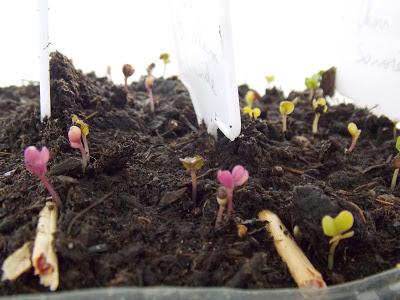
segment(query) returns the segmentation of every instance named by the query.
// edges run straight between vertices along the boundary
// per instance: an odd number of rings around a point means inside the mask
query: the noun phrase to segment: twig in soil
[[[362,209],[357,205],[353,202],[347,201],[350,205],[354,207],[359,213],[362,220],[366,225],[367,221],[365,217],[365,215]]]
[[[71,230],[73,225],[76,221],[79,218],[86,213],[91,209],[98,205],[104,201],[114,193],[108,193],[101,198],[84,209],[80,212],[73,218],[68,226],[67,231],[67,235],[70,236]]]
[[[284,169],[286,171],[299,175],[303,175],[304,173],[304,171],[297,169],[285,166],[281,166],[283,170]]]
[[[98,113],[98,111],[95,111],[93,112],[84,118],[87,120],[88,120],[97,115]]]
[[[180,117],[189,128],[196,133],[198,132],[198,129],[187,119],[185,115],[181,114]]]
[[[258,215],[259,219],[263,221],[267,221],[265,227],[270,236],[273,238],[275,248],[282,259],[286,263],[291,275],[298,286],[299,287],[313,287],[320,288],[327,287],[319,271],[314,267],[300,248],[296,243],[286,228],[277,215],[268,210],[263,210]]]
[[[375,169],[384,167],[388,164],[384,163],[386,164],[379,164],[371,166],[361,171],[362,174],[365,174]]]
[[[359,186],[354,189],[353,188],[353,192],[358,192],[362,190],[370,189],[374,187],[378,184],[380,184],[376,181],[372,181],[372,182],[367,183]]]

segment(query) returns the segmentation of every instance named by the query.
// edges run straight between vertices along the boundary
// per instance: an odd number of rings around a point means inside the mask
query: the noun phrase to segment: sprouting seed
[[[199,169],[203,167],[204,163],[204,158],[198,155],[197,155],[193,157],[187,157],[183,159],[180,159],[181,162],[186,170],[190,172],[191,176],[192,184],[192,199],[193,203],[197,204],[197,177],[196,173]]]
[[[320,97],[322,98],[314,99],[313,98],[312,104],[315,115],[312,128],[312,132],[313,134],[317,134],[318,132],[318,125],[321,114],[326,113],[328,109],[327,103],[325,99],[325,98]]]
[[[279,109],[282,116],[282,130],[284,134],[287,130],[287,116],[293,112],[295,108],[295,106],[293,102],[291,101],[281,101],[280,104]]]
[[[166,72],[167,63],[168,65],[170,62],[170,55],[167,53],[162,53],[159,58],[163,61],[164,67],[163,76],[165,79]]]
[[[399,153],[397,154],[392,163],[392,164],[394,168],[394,172],[392,178],[390,190],[393,192],[396,186],[398,176],[400,169],[400,137],[397,137],[396,144],[396,148]]]
[[[330,246],[328,257],[328,265],[329,271],[333,269],[334,262],[334,258],[335,250],[341,240],[352,237],[354,235],[354,231],[348,231],[352,228],[354,221],[353,215],[350,211],[344,210],[339,213],[335,218],[329,217],[331,216],[325,215],[322,219],[322,228],[325,235],[331,238],[329,242]]]
[[[122,71],[124,75],[124,87],[125,91],[127,94],[129,93],[128,84],[127,82],[128,78],[134,74],[135,70],[132,66],[133,65],[128,64],[124,64],[122,70]]]
[[[50,158],[49,151],[46,146],[39,150],[34,146],[30,146],[25,149],[24,155],[25,166],[28,171],[37,176],[48,191],[52,197],[55,204],[60,208],[63,207],[59,196],[52,185],[48,180],[45,174],[47,171],[47,164]]]
[[[352,142],[350,148],[345,152],[351,153],[354,149],[356,145],[358,139],[359,139],[361,132],[360,128],[359,130],[356,124],[352,122],[351,121],[348,125],[348,131],[352,137]]]

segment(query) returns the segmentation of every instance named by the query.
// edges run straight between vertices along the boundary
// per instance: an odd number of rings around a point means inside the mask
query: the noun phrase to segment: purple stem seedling
[[[26,169],[33,174],[39,177],[40,180],[52,197],[55,204],[60,208],[63,207],[59,196],[53,187],[50,183],[45,175],[47,171],[47,165],[49,158],[49,150],[44,146],[40,151],[34,146],[30,146],[25,149],[24,153],[24,157],[25,165]]]
[[[352,137],[352,141],[351,145],[349,149],[346,149],[346,153],[351,153],[354,149],[356,145],[358,139],[359,139],[361,132],[361,130],[359,130],[356,124],[352,122],[348,124],[348,131]]]
[[[124,75],[124,89],[127,95],[129,92],[128,84],[127,82],[128,78],[134,74],[135,70],[132,66],[133,65],[128,64],[124,64],[122,70],[122,71]]]
[[[233,210],[233,194],[234,188],[240,186],[244,185],[247,181],[249,177],[249,173],[242,165],[237,165],[232,169],[232,173],[228,170],[219,170],[217,174],[218,181],[226,188],[227,194],[227,215],[229,218]]]
[[[69,143],[70,141],[70,146],[75,149],[79,149],[81,153],[82,157],[82,166],[83,172],[85,172],[87,165],[88,162],[87,157],[84,146],[83,147],[82,140],[82,132],[80,128],[76,126],[71,126],[68,133]]]
[[[192,157],[187,157],[183,159],[180,159],[181,162],[186,170],[190,172],[191,176],[192,186],[192,199],[193,203],[197,204],[197,177],[196,173],[199,169],[203,167],[204,163],[204,161],[203,157],[196,155],[198,156]]]
[[[392,178],[390,190],[393,192],[396,186],[398,176],[400,169],[400,137],[397,137],[396,144],[396,148],[399,152],[398,156],[397,154],[392,163],[392,164],[394,168],[394,172]]]
[[[151,113],[154,113],[155,107],[155,100],[153,94],[154,78],[152,74],[153,69],[155,68],[155,64],[153,63],[147,67],[147,75],[145,79],[145,87],[148,93],[149,98],[149,102],[150,108]]]

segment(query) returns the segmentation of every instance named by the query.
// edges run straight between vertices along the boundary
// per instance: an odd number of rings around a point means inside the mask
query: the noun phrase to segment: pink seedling
[[[145,87],[148,93],[149,98],[150,110],[153,114],[155,107],[155,100],[153,94],[154,78],[152,74],[153,69],[155,68],[155,64],[153,63],[147,67],[147,75],[145,79]]]
[[[228,218],[233,211],[233,192],[235,187],[241,186],[246,183],[249,177],[249,173],[242,165],[237,165],[232,169],[232,173],[228,170],[219,170],[217,174],[218,181],[226,188],[227,194],[227,212]]]
[[[25,166],[28,171],[38,176],[41,181],[52,197],[53,200],[58,207],[62,207],[61,201],[59,196],[53,187],[50,183],[45,175],[47,171],[47,165],[49,158],[49,151],[46,147],[42,147],[40,151],[34,146],[30,146],[25,149],[24,154]]]
[[[80,128],[76,126],[71,126],[68,133],[68,136],[71,147],[75,149],[79,149],[81,153],[82,157],[82,166],[84,173],[85,171],[88,163],[87,156],[85,149],[82,143],[82,132]]]
[[[135,70],[132,66],[133,65],[128,64],[124,64],[122,70],[122,71],[124,75],[124,89],[127,95],[129,93],[128,82],[128,78],[134,74]]]

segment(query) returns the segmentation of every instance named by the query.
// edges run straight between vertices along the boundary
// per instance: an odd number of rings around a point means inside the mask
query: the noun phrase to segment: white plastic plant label
[[[343,51],[337,66],[337,88],[340,93],[354,100],[357,104],[371,108],[378,105],[373,111],[377,113],[382,113],[394,119],[400,119],[400,98],[399,94],[400,90],[400,2],[396,0],[359,0],[357,1],[345,1],[344,32],[345,38],[341,45]]]
[[[171,0],[174,34],[177,58],[181,79],[189,90],[197,116],[199,122],[204,121],[210,133],[216,135],[218,128],[232,141],[240,134],[241,126],[240,111],[237,86],[234,75],[233,50],[231,35],[229,0]]]
[[[40,64],[40,114],[42,122],[46,116],[49,117],[51,116],[50,84],[49,63],[49,53],[48,49],[49,47],[48,24],[48,0],[38,0],[38,10],[40,26],[39,30],[40,30],[39,56]]]

